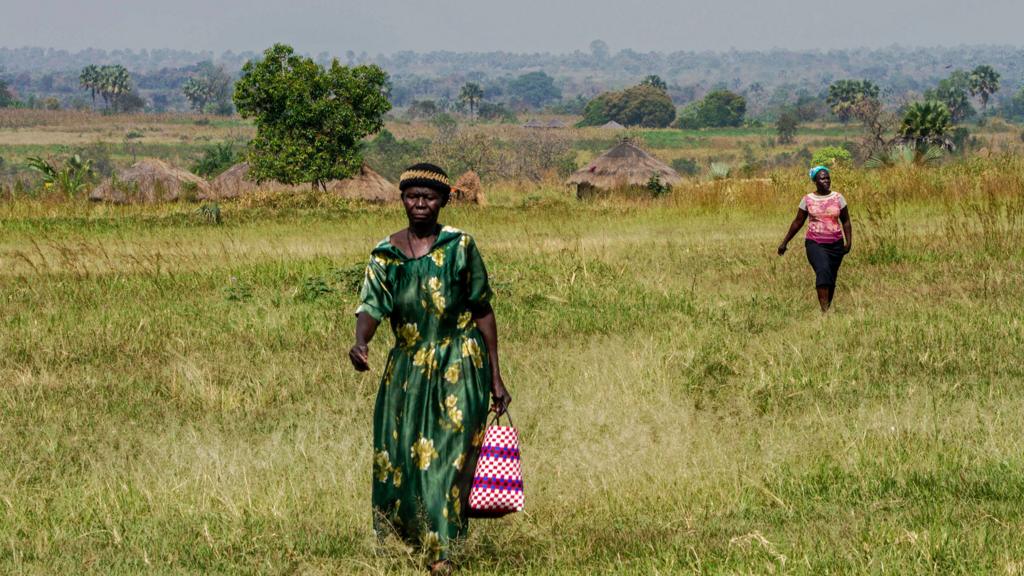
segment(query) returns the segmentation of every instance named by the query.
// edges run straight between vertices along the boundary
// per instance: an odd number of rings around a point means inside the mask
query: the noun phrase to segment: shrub
[[[669,193],[671,190],[671,185],[661,182],[660,177],[654,173],[648,181],[646,185],[647,190],[655,197],[659,197]]]
[[[826,146],[816,151],[812,158],[812,164],[819,165],[832,166],[838,164],[848,163],[852,161],[852,156],[850,152],[844,148],[839,146]]]
[[[212,144],[204,149],[201,156],[191,168],[192,172],[206,178],[213,178],[225,171],[239,161],[241,156],[236,150],[234,145],[229,142]]]
[[[700,167],[696,161],[689,158],[678,158],[671,161],[671,167],[682,175],[693,176],[698,174],[700,170]]]

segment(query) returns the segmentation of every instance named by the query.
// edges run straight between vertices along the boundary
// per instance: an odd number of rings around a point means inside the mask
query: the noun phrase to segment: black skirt
[[[835,287],[838,272],[844,257],[844,244],[842,240],[827,244],[823,244],[807,239],[805,245],[808,260],[816,275],[816,288]]]

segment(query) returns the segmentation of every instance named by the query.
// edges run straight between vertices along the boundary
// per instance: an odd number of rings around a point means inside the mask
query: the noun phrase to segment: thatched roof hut
[[[568,124],[564,121],[556,118],[551,120],[546,123],[545,127],[547,128],[558,129],[567,128]]]
[[[566,184],[577,185],[577,197],[582,198],[593,194],[600,190],[606,191],[634,187],[643,187],[649,182],[652,176],[657,176],[662,184],[675,185],[682,181],[682,177],[673,169],[627,140],[624,141],[595,159],[585,167],[572,174]]]
[[[160,160],[154,159],[143,159],[119,173],[96,188],[89,195],[90,200],[124,204],[129,203],[147,203],[170,202],[181,200],[195,200],[210,194],[210,186],[203,178],[184,170],[173,167]]]
[[[385,178],[364,164],[358,173],[347,179],[328,182],[326,186],[327,191],[344,198],[361,200],[380,203],[395,202],[400,201],[400,192],[398,186],[390,182]]]
[[[612,120],[600,126],[600,128],[604,129],[617,130],[624,130],[625,126],[613,120]]]
[[[481,181],[478,175],[475,171],[469,170],[460,177],[452,188],[451,201],[458,203],[469,203],[482,205],[485,204],[485,199]]]
[[[537,119],[531,119],[522,125],[523,128],[545,128],[547,124]]]
[[[230,199],[259,192],[268,192],[277,191],[296,192],[309,189],[309,185],[288,185],[273,181],[258,183],[249,179],[250,167],[249,162],[243,162],[233,166],[215,178],[211,183],[211,193],[207,196],[199,198],[205,200],[213,200]]]

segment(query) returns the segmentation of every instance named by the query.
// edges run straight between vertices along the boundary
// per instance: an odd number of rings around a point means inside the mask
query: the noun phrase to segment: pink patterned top
[[[847,206],[846,199],[839,193],[834,191],[824,196],[815,193],[811,193],[804,196],[800,203],[799,208],[807,212],[809,216],[806,238],[820,244],[828,244],[843,240],[843,235],[840,220],[841,210]]]

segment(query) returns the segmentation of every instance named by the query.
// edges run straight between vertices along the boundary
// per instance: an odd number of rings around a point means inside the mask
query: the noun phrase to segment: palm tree
[[[987,103],[991,95],[999,90],[1000,74],[988,65],[979,65],[970,73],[969,87],[970,93],[974,96],[979,96],[982,102],[983,113],[987,108]]]
[[[911,143],[918,149],[924,149],[930,146],[935,145],[946,148],[950,147],[949,134],[951,127],[951,115],[948,109],[943,103],[936,101],[927,101],[912,103],[905,113],[899,132],[904,142]]]
[[[471,118],[473,116],[477,105],[484,95],[482,88],[477,83],[466,83],[462,88],[460,92],[459,99],[469,105]]]
[[[96,93],[97,93],[100,81],[100,69],[95,65],[88,65],[81,71],[79,79],[82,88],[90,91],[91,98],[93,103],[93,107],[95,108]]]
[[[103,99],[107,108],[116,108],[119,98],[123,95],[131,92],[131,76],[125,67],[121,65],[108,65],[96,68],[95,90]]]

